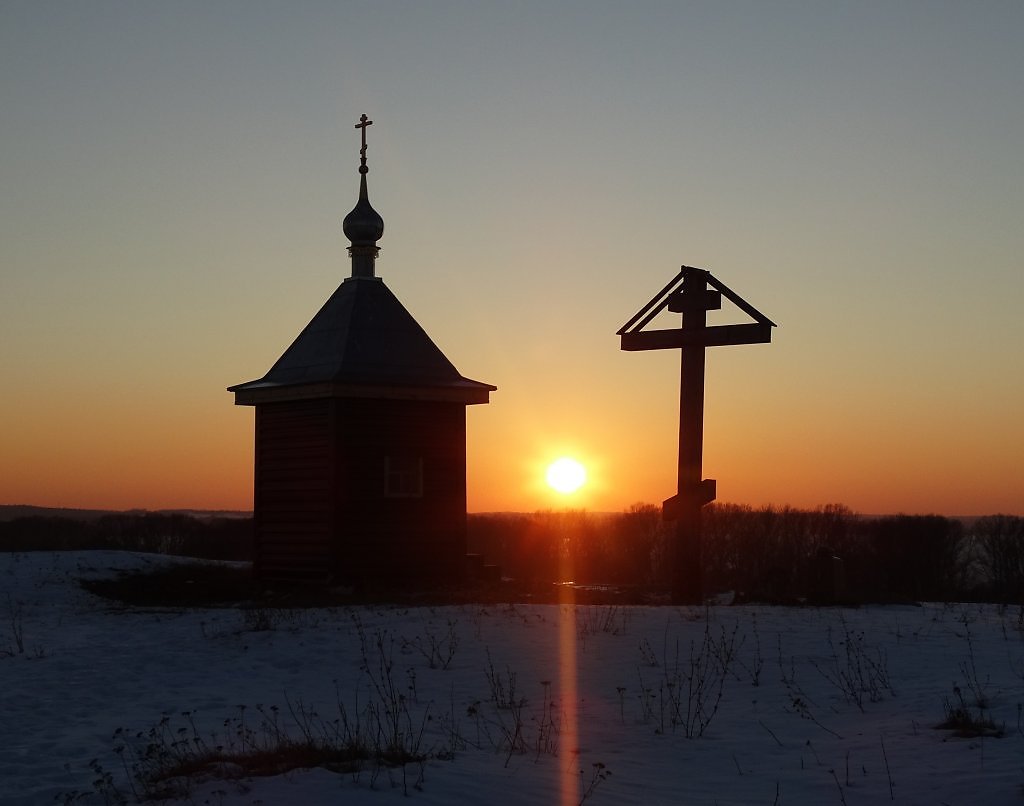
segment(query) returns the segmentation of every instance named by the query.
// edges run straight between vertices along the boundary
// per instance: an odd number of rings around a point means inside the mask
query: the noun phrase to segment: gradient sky
[[[464,375],[499,386],[489,405],[468,408],[469,510],[532,510],[568,504],[601,511],[661,500],[674,493],[678,398],[678,352],[620,353],[615,331],[685,264],[705,267],[779,324],[771,345],[713,348],[708,355],[704,465],[723,502],[812,506],[839,501],[863,513],[1024,514],[1024,47],[1024,4],[1017,2],[387,2],[2,2],[0,25],[0,503],[109,508],[251,508],[253,409],[234,406],[225,386],[262,376],[350,270],[340,222],[357,199],[358,115],[369,114],[370,197],[386,222],[377,271]],[[556,500],[543,483],[543,468],[560,454],[574,454],[587,465],[591,481],[574,497]]]

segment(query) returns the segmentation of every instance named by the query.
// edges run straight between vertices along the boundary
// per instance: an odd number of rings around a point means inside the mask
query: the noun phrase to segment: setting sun
[[[585,468],[575,459],[564,457],[556,460],[547,469],[546,478],[548,485],[559,493],[568,494],[575,492],[585,483],[587,474]]]

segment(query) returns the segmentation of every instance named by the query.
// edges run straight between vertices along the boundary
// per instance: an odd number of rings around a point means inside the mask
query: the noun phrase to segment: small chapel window
[[[386,456],[385,461],[385,497],[421,497],[423,493],[423,461],[421,457],[406,457]]]

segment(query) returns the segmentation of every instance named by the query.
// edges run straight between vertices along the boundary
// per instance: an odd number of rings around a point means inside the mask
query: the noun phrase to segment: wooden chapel
[[[405,586],[459,583],[466,574],[466,405],[487,403],[494,386],[463,377],[374,271],[384,221],[369,202],[367,187],[366,131],[371,122],[364,114],[356,128],[361,130],[359,199],[344,221],[343,229],[350,242],[351,272],[263,378],[229,387],[236,404],[255,407],[254,573],[261,582]]]

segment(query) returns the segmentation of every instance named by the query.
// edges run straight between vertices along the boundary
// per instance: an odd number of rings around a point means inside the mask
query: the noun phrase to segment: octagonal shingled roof
[[[330,396],[352,394],[382,397],[407,396],[463,400],[467,402],[487,402],[488,396],[496,387],[463,377],[379,277],[362,278],[350,277],[343,282],[262,379],[229,387],[236,394],[236,403],[253,403],[263,399],[287,399],[289,387],[298,393],[304,387],[330,385]],[[308,390],[299,396],[308,397]]]

